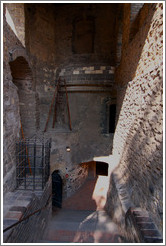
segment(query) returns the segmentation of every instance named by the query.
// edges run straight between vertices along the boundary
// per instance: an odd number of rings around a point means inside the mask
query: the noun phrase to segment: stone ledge
[[[130,207],[127,212],[125,216],[126,227],[129,227],[128,222],[130,223],[130,226],[134,226],[134,228],[138,236],[138,239],[143,243],[162,243],[163,241],[162,237],[158,230],[158,229],[153,221],[149,216],[149,214],[147,211],[143,210],[140,208],[134,208]]]
[[[126,186],[121,178],[120,179],[116,173],[115,171],[112,175],[113,175],[113,179],[115,183],[115,187],[116,187],[119,199],[121,203],[122,208],[125,214],[127,212],[129,208],[134,206],[134,205],[131,200],[130,197],[129,192],[127,190]]]
[[[43,219],[47,221],[50,214],[51,203],[49,199],[51,192],[51,178],[47,183],[43,191],[36,191],[16,190],[13,192],[9,192],[9,195],[7,195],[4,204],[5,208],[4,212],[3,225],[4,230],[10,226],[11,226],[25,218],[32,213],[37,210],[47,205],[46,208],[30,217],[8,230],[3,233],[3,243],[18,243],[35,242],[36,238],[42,234],[45,226],[45,224],[41,223]],[[50,202],[47,204],[48,200]],[[37,231],[38,227],[40,229]]]
[[[122,176],[116,171],[115,170],[112,174],[113,181],[116,189],[119,201],[120,201],[122,213],[124,214],[125,218],[125,226],[124,226],[129,237],[131,237],[134,242],[140,243],[138,242],[145,243],[162,243],[163,241],[162,237],[157,227],[150,216],[149,215],[148,211],[144,210],[143,209],[139,207],[135,207],[130,198],[130,193],[126,186],[125,182],[123,180]]]

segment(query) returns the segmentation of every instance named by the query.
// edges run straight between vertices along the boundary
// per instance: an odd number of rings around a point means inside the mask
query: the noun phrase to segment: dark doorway
[[[52,174],[52,206],[55,207],[61,208],[62,206],[62,179],[59,173],[59,170],[55,170]]]
[[[96,162],[96,175],[108,176],[108,164],[104,162]]]
[[[109,110],[109,133],[114,133],[115,131],[115,126],[116,112],[116,104],[111,104]]]

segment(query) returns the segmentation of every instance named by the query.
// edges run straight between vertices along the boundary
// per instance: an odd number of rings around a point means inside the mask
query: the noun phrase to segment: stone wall
[[[75,190],[83,182],[82,178],[88,176],[83,174],[88,172],[84,167],[79,166],[79,164],[93,160],[93,157],[98,156],[105,155],[109,154],[112,147],[113,134],[109,134],[107,125],[108,117],[104,114],[106,113],[107,101],[112,102],[109,93],[107,96],[98,94],[94,93],[94,92],[85,94],[77,92],[68,94],[71,115],[71,119],[72,131],[70,131],[66,105],[64,102],[62,109],[66,118],[64,122],[61,113],[57,111],[57,121],[55,124],[55,128],[52,128],[52,118],[50,118],[47,130],[44,134],[47,139],[51,136],[52,140],[51,157],[51,170],[60,169],[63,178],[67,172],[70,178],[67,181],[67,187],[71,186],[70,187],[69,191],[71,194],[71,189]],[[82,169],[82,173],[77,178],[77,182],[74,181],[77,175]],[[70,147],[70,152],[67,151],[66,147]],[[43,126],[46,124],[46,118],[43,122]],[[48,116],[48,108],[45,115]],[[95,103],[91,104],[92,100]],[[80,184],[77,183],[80,179]],[[67,189],[64,187],[65,191]],[[64,97],[65,100],[65,94]]]
[[[11,158],[12,162],[13,178],[9,180],[14,182],[15,178],[15,144],[16,140],[20,135],[20,115],[25,137],[30,137],[35,133],[48,137],[52,137],[51,162],[51,170],[60,169],[63,178],[68,171],[70,176],[65,185],[65,192],[73,190],[73,191],[83,183],[87,176],[87,169],[76,165],[90,161],[96,156],[107,154],[112,147],[113,134],[109,134],[109,115],[108,108],[110,104],[116,103],[116,89],[114,86],[115,55],[116,35],[113,28],[115,23],[115,14],[116,4],[79,4],[69,4],[70,12],[70,16],[67,8],[61,4],[24,4],[25,14],[21,17],[25,19],[25,42],[26,48],[24,52],[21,43],[17,38],[4,19],[5,63],[4,75],[6,76],[6,81],[3,86],[10,81],[10,88],[14,88],[17,99],[17,105],[16,101],[4,108],[4,114],[8,114],[10,110],[16,120],[13,124],[10,119],[13,128],[17,128],[14,132],[14,138],[11,134],[7,139],[8,130],[4,135],[5,143],[10,138],[12,149],[8,156],[6,144],[4,145],[5,151],[5,176],[11,167],[9,160]],[[71,119],[72,131],[70,131],[64,84],[62,87],[60,95],[60,102],[57,108],[57,120],[55,124],[55,128],[52,128],[53,111],[51,115],[46,133],[43,133],[47,119],[50,105],[58,78],[60,76],[66,79]],[[87,54],[79,37],[77,35],[83,27],[83,35],[87,41],[93,43],[92,52]],[[19,5],[9,4],[8,7],[13,17],[13,21],[18,25],[17,19],[23,6]],[[94,33],[93,40],[89,41],[89,30],[86,23],[90,23]],[[4,89],[5,97],[13,98],[6,89]],[[65,153],[68,145],[71,149],[70,153]],[[8,189],[15,189],[13,183]],[[6,129],[6,122],[7,117],[5,115],[4,120]],[[8,178],[9,173],[4,182],[9,182]],[[77,27],[77,20],[79,17],[79,24]],[[76,175],[80,173],[76,182]],[[109,22],[111,25],[104,25]]]
[[[117,5],[115,4],[69,4],[66,6],[62,4],[55,4],[55,8],[56,26],[55,25],[56,34],[55,38],[56,42],[55,51],[56,55],[55,60],[56,64],[65,64],[72,63],[76,64],[85,63],[86,65],[90,65],[96,63],[105,63],[111,65],[115,65],[116,47],[116,32],[113,30],[116,24],[116,20],[115,16]],[[87,50],[86,46],[91,47],[91,50]]]
[[[16,33],[15,33],[18,38],[24,47],[25,47],[25,21],[24,8],[24,4],[22,3],[9,3],[5,6],[7,6],[7,10],[14,25],[14,30],[15,28]],[[9,20],[8,24],[12,27],[11,20]]]
[[[4,232],[3,237],[3,243],[35,243],[42,237],[44,230],[51,215],[52,210],[52,206],[51,195],[52,194],[51,187],[51,177],[45,187],[43,191],[39,191],[17,190],[13,192],[8,193],[4,201],[4,217],[3,224],[5,229],[30,215],[42,207],[42,210],[36,213],[20,223],[14,227]]]
[[[33,71],[37,95],[36,108],[38,115],[36,122],[38,133],[52,138],[51,161],[51,170],[59,169],[63,178],[69,172],[69,179],[64,179],[64,193],[68,195],[82,184],[87,176],[87,169],[78,165],[84,162],[90,161],[96,156],[107,154],[112,147],[113,134],[109,134],[108,127],[109,122],[108,105],[116,102],[116,89],[114,85],[116,34],[114,32],[116,4],[67,4],[67,6],[62,4],[28,4],[25,4],[25,25],[26,47],[30,58],[34,63]],[[52,128],[54,105],[51,113],[46,132],[44,132],[49,110],[59,75],[62,79],[66,79],[71,119],[72,132],[69,128],[69,122],[64,84],[62,86],[56,111],[57,120]],[[71,148],[70,153],[66,152],[67,145]],[[87,50],[89,46],[92,50]]]
[[[162,233],[163,185],[163,122],[163,101],[162,97],[163,91],[162,50],[163,35],[163,18],[162,3],[158,4],[149,4],[149,14],[132,41],[124,52],[120,65],[116,72],[116,80],[118,87],[117,112],[117,124],[114,138],[113,153],[114,158],[118,159],[119,165],[118,164],[119,175],[124,181],[131,197],[132,202],[138,207],[148,210],[151,216]]]
[[[38,3],[38,4],[25,3],[24,8],[25,6],[25,35],[26,39],[25,41],[28,52],[30,53],[32,57],[36,57],[37,61],[37,63],[41,62],[45,62],[47,65],[49,67],[56,64],[54,64],[55,56],[55,22],[54,9],[53,5],[49,4],[43,4]],[[40,71],[42,68],[41,66]]]
[[[161,232],[162,230],[162,119],[162,48],[163,44],[162,3],[145,4],[138,15],[134,16],[135,11],[128,2],[119,8],[117,4],[66,4],[45,4],[25,3],[25,49],[6,21],[4,8],[4,88],[4,130],[4,194],[15,189],[15,144],[20,135],[20,113],[24,119],[23,126],[27,137],[36,132],[52,139],[51,158],[51,172],[58,168],[64,181],[64,195],[69,196],[84,182],[88,175],[88,165],[82,166],[78,164],[92,161],[95,156],[108,155],[112,153],[119,165],[118,169],[120,177],[126,185],[126,189],[129,193],[132,201],[135,205],[148,210]],[[61,90],[55,128],[52,128],[53,111],[50,118],[47,131],[43,133],[47,118],[50,105],[57,81],[58,75],[66,79],[71,117],[72,132],[70,130],[64,84]],[[108,133],[108,106],[112,104],[117,104],[117,119],[115,135]],[[9,11],[20,35],[24,34],[23,27],[19,32],[17,20],[20,15],[24,18],[22,14],[23,6],[19,4],[9,4]],[[24,84],[17,80],[17,62],[19,57],[26,66],[19,75]],[[114,204],[110,200],[113,189],[116,194],[114,185],[109,191],[108,205]],[[118,51],[117,60],[122,62],[115,71],[116,63],[116,50]],[[122,21],[120,17],[123,9],[124,16]],[[131,18],[136,18],[131,27]],[[117,9],[119,14],[118,19],[116,15]],[[66,151],[69,146],[70,151]],[[21,114],[21,105],[23,110]]]
[[[88,164],[84,163],[84,164],[69,166],[67,166],[64,164],[55,163],[57,164],[53,165],[57,167],[55,168],[60,170],[60,175],[62,179],[63,191],[63,199],[70,196],[83,185],[88,176]],[[71,163],[66,163],[69,164]]]
[[[131,197],[131,190],[129,189],[127,184],[123,178],[123,173],[121,175],[117,167],[113,172],[110,178],[110,186],[108,190],[107,197],[107,202],[105,208],[107,212],[110,216],[113,221],[119,226],[119,230],[128,243],[160,243],[164,241],[158,229],[149,212],[144,208],[138,207],[132,202]]]
[[[3,164],[4,162],[3,168],[3,172],[4,180],[3,178],[4,186],[4,194],[10,190],[14,190],[16,184],[15,179],[16,181],[15,175],[16,177],[15,170],[15,145],[16,141],[19,137],[20,122],[19,107],[19,103],[18,90],[12,81],[11,71],[9,66],[10,56],[9,51],[14,48],[18,47],[22,48],[21,42],[17,38],[8,24],[7,24],[5,15],[6,11],[6,8],[4,4],[4,23],[3,21],[4,27],[4,40],[3,38],[4,46],[4,50],[3,73],[3,128]]]

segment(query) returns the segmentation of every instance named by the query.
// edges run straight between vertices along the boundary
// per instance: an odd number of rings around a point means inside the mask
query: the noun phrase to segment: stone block
[[[5,219],[9,219],[9,220],[13,219],[16,220],[20,220],[23,214],[21,211],[10,211],[5,215]]]
[[[91,74],[91,71],[89,70],[85,70],[85,74]]]
[[[77,70],[74,70],[73,73],[75,75],[77,75],[81,73]]]
[[[22,214],[25,213],[26,209],[25,207],[18,206],[14,206],[12,207],[11,207],[9,211],[18,211],[19,213],[19,210]]]
[[[95,70],[95,73],[98,74],[103,74],[103,70]]]

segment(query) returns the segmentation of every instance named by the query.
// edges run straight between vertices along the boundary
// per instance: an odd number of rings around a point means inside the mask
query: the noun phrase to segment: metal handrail
[[[46,206],[44,206],[41,208],[37,210],[35,210],[35,211],[24,218],[15,223],[8,227],[3,230],[3,233],[16,226],[22,222],[28,219],[30,219],[28,218],[34,215],[44,209],[45,209],[48,204],[50,199],[52,196],[53,195],[50,195],[45,205]]]

